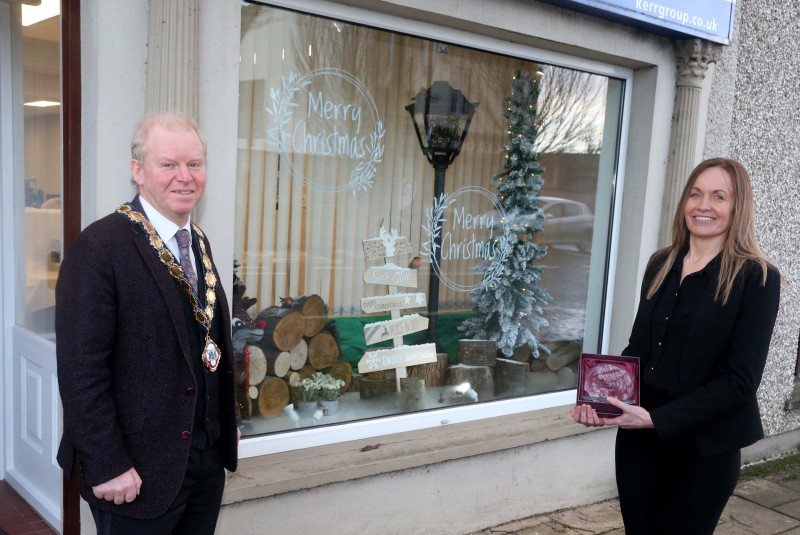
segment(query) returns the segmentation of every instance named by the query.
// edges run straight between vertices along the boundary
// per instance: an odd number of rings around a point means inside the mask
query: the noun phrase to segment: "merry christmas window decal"
[[[587,309],[601,304],[591,297],[589,281],[592,256],[608,254],[592,244],[606,242],[607,222],[595,223],[599,185],[610,186],[612,173],[603,170],[604,133],[619,128],[620,117],[606,105],[606,96],[621,91],[621,80],[255,4],[242,6],[234,300],[233,306],[238,398],[246,435],[256,435],[576,388],[579,355],[584,349]]]

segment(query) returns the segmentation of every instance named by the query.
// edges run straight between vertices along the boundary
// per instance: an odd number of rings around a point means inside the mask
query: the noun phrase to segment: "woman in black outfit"
[[[629,406],[610,396],[609,402],[623,410],[620,417],[603,419],[588,405],[576,405],[571,412],[575,421],[588,426],[618,425],[615,456],[617,484],[626,535],[711,534],[738,480],[741,462],[740,449],[764,437],[756,398],[779,305],[781,277],[777,269],[766,261],[755,240],[753,195],[748,174],[742,165],[732,160],[719,158],[704,161],[691,172],[673,221],[673,244],[653,254],[644,275],[639,306],[628,345],[621,354],[640,357],[642,406]]]

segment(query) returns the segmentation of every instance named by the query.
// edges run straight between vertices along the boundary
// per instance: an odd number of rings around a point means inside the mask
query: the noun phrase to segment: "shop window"
[[[624,83],[620,78],[472,48],[252,3],[242,6],[235,259],[234,332],[238,398],[248,436],[574,390],[579,353],[600,350],[604,300]],[[477,336],[486,313],[486,294],[496,299],[497,335]],[[508,189],[522,162],[531,183]],[[517,260],[514,247],[536,247],[524,263]],[[523,282],[499,292],[511,279]],[[517,305],[509,317],[505,299]],[[483,310],[474,300],[483,294]]]

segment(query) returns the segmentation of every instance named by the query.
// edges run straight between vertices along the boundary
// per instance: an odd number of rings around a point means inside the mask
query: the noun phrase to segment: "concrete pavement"
[[[800,453],[789,456],[747,467],[743,471],[736,489],[725,509],[714,535],[800,535]],[[470,535],[550,535],[554,534],[577,535],[625,535],[618,500],[614,499],[582,507],[530,517],[480,531]]]

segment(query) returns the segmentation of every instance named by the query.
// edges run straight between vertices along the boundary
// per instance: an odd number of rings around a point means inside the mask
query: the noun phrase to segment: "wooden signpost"
[[[407,377],[407,367],[436,361],[436,347],[433,343],[406,347],[403,343],[403,336],[428,329],[428,319],[417,314],[401,316],[399,310],[427,306],[425,293],[397,293],[397,286],[417,288],[417,270],[387,263],[382,266],[374,266],[367,269],[363,276],[365,283],[387,285],[389,295],[363,298],[361,302],[362,310],[368,313],[389,311],[392,319],[364,325],[365,340],[368,345],[391,339],[394,345],[394,349],[379,349],[366,352],[359,362],[358,369],[362,373],[392,369],[396,369],[396,391],[400,391],[401,380]],[[397,234],[396,230],[387,231],[382,227],[378,238],[363,240],[364,253],[367,260],[384,259],[410,254],[412,250],[409,240]]]
[[[417,287],[417,270],[386,265],[381,267],[371,267],[362,275],[365,282],[373,284],[380,284],[392,286]]]
[[[413,314],[385,321],[369,324],[364,327],[364,333],[367,346],[400,336],[428,329],[428,319],[417,314]]]
[[[403,293],[391,295],[361,298],[361,308],[365,313],[384,312],[394,310],[425,307],[427,304],[425,293]]]
[[[402,346],[391,349],[381,349],[366,352],[359,363],[359,373],[364,373],[402,367],[404,367],[431,362],[435,362],[436,357],[435,348],[435,344],[422,344],[411,346]]]

